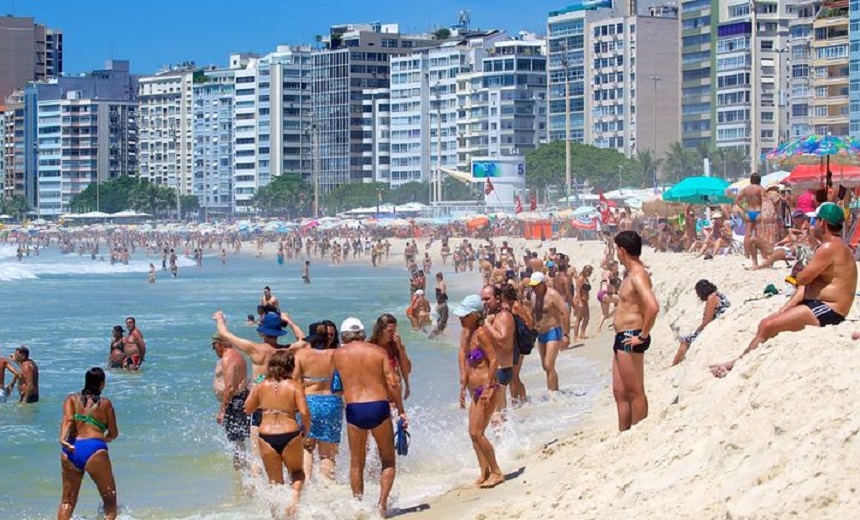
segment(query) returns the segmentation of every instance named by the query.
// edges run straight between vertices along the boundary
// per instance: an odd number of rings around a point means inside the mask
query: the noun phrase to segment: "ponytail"
[[[84,387],[81,391],[81,395],[85,400],[90,399],[93,403],[97,403],[100,399],[102,386],[106,378],[104,370],[98,367],[93,367],[86,372],[85,377],[85,383]]]

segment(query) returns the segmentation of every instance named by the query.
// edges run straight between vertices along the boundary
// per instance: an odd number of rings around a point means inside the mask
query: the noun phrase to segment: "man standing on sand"
[[[559,391],[558,375],[555,368],[556,359],[560,350],[568,347],[570,343],[570,311],[559,292],[547,286],[546,277],[542,271],[533,272],[529,280],[529,285],[532,289],[532,294],[528,299],[535,322],[538,334],[537,343],[542,363],[547,379],[547,389],[551,391]]]
[[[15,350],[14,360],[18,363],[20,370],[20,374],[18,379],[19,403],[35,403],[39,401],[39,370],[37,365],[29,357],[30,353],[27,347],[21,346]]]
[[[724,377],[741,357],[755,349],[762,343],[785,331],[799,331],[808,326],[822,327],[841,323],[849,313],[854,300],[857,284],[857,268],[853,253],[841,238],[844,221],[844,210],[835,204],[827,202],[821,205],[816,212],[816,222],[812,232],[821,244],[815,251],[809,262],[797,275],[797,290],[790,300],[780,309],[760,322],[755,337],[740,357],[732,361],[710,366],[711,372],[717,377]]]
[[[380,479],[380,495],[378,503],[378,511],[383,518],[387,517],[387,502],[396,474],[396,460],[393,430],[390,413],[389,395],[404,426],[409,426],[397,382],[386,351],[381,347],[365,342],[365,328],[357,318],[347,318],[340,327],[342,346],[333,353],[334,367],[342,382],[350,452],[350,482],[354,497],[361,499],[364,493],[364,475],[368,430],[376,442],[382,469]]]
[[[650,333],[659,311],[659,305],[652,289],[650,276],[640,258],[642,246],[642,238],[635,231],[623,231],[614,237],[618,260],[625,268],[625,274],[620,286],[613,325],[616,332],[613,348],[613,391],[617,408],[620,431],[625,431],[648,416],[648,404],[644,386],[644,354],[651,345]]]
[[[502,290],[494,285],[485,285],[481,292],[481,299],[488,317],[486,321],[486,330],[493,336],[493,344],[499,367],[496,371],[495,380],[504,387],[499,392],[495,392],[496,396],[496,412],[502,412],[506,407],[506,397],[507,387],[512,383],[514,367],[518,360],[519,354],[515,344],[516,325],[509,305],[502,303]]]
[[[750,177],[750,184],[743,189],[738,195],[735,200],[735,204],[744,211],[745,232],[744,243],[744,253],[753,260],[753,268],[757,263],[756,258],[753,252],[751,242],[753,235],[758,236],[756,232],[757,221],[761,215],[764,197],[766,196],[766,192],[761,186],[761,178],[757,173],[753,173]]]
[[[12,359],[8,359],[0,357],[0,403],[5,403],[11,393],[11,391],[20,376],[20,372],[12,365]],[[13,378],[8,386],[5,385],[5,374],[7,370],[12,374]],[[10,358],[14,358],[13,354]]]
[[[239,470],[244,462],[245,446],[244,442],[249,436],[250,423],[249,418],[244,411],[244,405],[249,393],[247,387],[247,365],[243,356],[227,341],[220,334],[216,333],[211,338],[213,351],[219,359],[216,364],[213,385],[216,398],[220,403],[220,408],[216,420],[218,424],[224,427],[228,441],[233,444],[233,464],[235,470]]]

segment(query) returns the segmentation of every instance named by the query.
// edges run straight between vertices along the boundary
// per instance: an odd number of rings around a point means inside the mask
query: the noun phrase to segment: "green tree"
[[[448,177],[443,180],[442,188],[443,194],[443,199],[447,201],[472,201],[476,200],[479,194],[479,189],[473,184],[467,184],[452,178]]]
[[[647,184],[653,181],[657,176],[662,160],[655,157],[655,155],[652,150],[648,149],[644,150],[638,150],[632,169],[639,178],[643,180]]]
[[[620,173],[631,182],[641,183],[642,179],[638,177],[632,161],[613,149],[605,149],[579,143],[571,143],[571,183],[575,180],[580,183],[587,181],[589,185],[600,191],[607,191],[618,187]],[[538,147],[526,154],[526,183],[529,188],[543,190],[550,186],[565,189],[565,141],[555,141]]]
[[[445,40],[451,38],[451,33],[450,29],[446,28],[440,28],[435,30],[432,34],[432,38],[435,40]]]
[[[12,195],[14,196],[4,198],[0,203],[0,213],[6,214],[21,219],[32,209],[26,197],[22,195]]]
[[[712,173],[716,176],[724,178],[740,178],[748,176],[750,172],[750,163],[748,151],[745,147],[728,147],[724,148],[719,148],[713,153],[714,162],[712,168]]]
[[[87,188],[72,198],[70,205],[72,211],[80,213],[95,211],[110,213],[131,209],[129,196],[134,186],[141,181],[124,175],[101,183],[90,183]]]
[[[385,199],[386,193],[389,189],[387,184],[381,183],[346,183],[332,189],[321,198],[324,205],[326,214],[333,215],[341,212],[360,207],[371,207],[377,204],[379,193]]]
[[[676,141],[670,145],[664,156],[663,165],[664,180],[675,182],[690,176],[702,175],[702,166],[700,161],[698,151],[684,148],[680,142]]]
[[[275,178],[266,186],[258,189],[253,199],[254,206],[264,214],[283,216],[288,219],[293,219],[305,216],[309,216],[312,210],[313,200],[312,187],[302,179],[300,173],[286,173]]]
[[[398,204],[404,204],[412,202],[416,202],[425,204],[429,204],[429,183],[413,181],[402,184],[395,189],[386,191],[383,195],[383,201]]]

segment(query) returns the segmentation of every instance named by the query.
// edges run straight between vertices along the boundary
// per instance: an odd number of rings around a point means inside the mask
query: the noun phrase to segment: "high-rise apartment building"
[[[396,186],[411,181],[425,181],[434,176],[439,160],[443,167],[456,168],[458,161],[458,119],[461,111],[457,101],[457,84],[459,75],[481,70],[483,56],[492,45],[507,38],[504,33],[497,31],[469,33],[441,43],[435,46],[418,49],[407,56],[391,57],[391,176],[387,179],[380,176],[377,180]],[[441,141],[441,157],[438,147]]]
[[[190,62],[149,76],[140,77],[139,106],[140,178],[158,185],[178,189],[182,195],[192,195],[193,175],[193,139],[192,135],[193,123],[193,87],[195,80],[203,77],[203,71]]]
[[[5,165],[5,158],[6,128],[5,120],[6,118],[5,107],[0,104],[0,201],[5,197],[5,184],[6,180]]]
[[[372,106],[364,103],[364,91],[389,88],[390,58],[411,53],[414,49],[433,43],[428,37],[400,34],[398,25],[366,24],[332,26],[329,35],[321,40],[324,48],[314,53],[312,85],[313,101],[313,130],[316,135],[320,190],[327,190],[346,182],[372,182],[375,174],[363,167],[372,164],[373,158],[365,155],[367,144],[364,135],[368,115],[363,112]]]
[[[471,172],[471,160],[475,157],[488,157],[521,156],[545,141],[547,129],[547,106],[546,41],[536,40],[510,40],[496,42],[481,59],[478,71],[461,74],[457,77],[457,96],[459,115],[457,122],[457,155],[458,169]]]
[[[586,10],[580,4],[549,13],[547,36],[548,58],[547,68],[548,74],[548,141],[566,140],[567,136],[567,124],[570,128],[569,137],[572,142],[584,142],[586,133],[585,108],[586,97],[585,92],[587,63],[586,56],[586,32],[589,21],[602,15],[600,11]]]
[[[811,106],[813,133],[823,135],[845,136],[849,135],[849,11],[848,6],[843,2],[821,6],[812,24],[812,84],[813,98]]]
[[[611,148],[629,157],[634,157],[637,150],[650,150],[661,158],[671,143],[679,140],[680,118],[680,58],[679,54],[677,8],[668,5],[653,9],[648,15],[613,17],[589,23],[586,37],[588,58],[586,80],[592,87],[586,100],[586,142],[601,148]]]
[[[268,184],[273,178],[288,173],[300,173],[305,180],[310,181],[312,169],[311,96],[311,48],[306,46],[279,46],[276,51],[263,57],[247,57],[247,62],[235,73],[234,130],[234,209],[238,212],[253,212],[252,200],[256,190]]]
[[[362,98],[361,153],[362,157],[361,166],[363,177],[370,178],[377,182],[387,182],[386,179],[391,179],[391,94],[389,88],[363,89]]]
[[[789,22],[789,33],[788,44],[790,64],[787,71],[788,79],[788,109],[789,119],[788,130],[790,139],[813,134],[812,113],[813,89],[812,84],[813,78],[812,55],[813,22],[820,5],[820,0],[804,0],[796,5],[795,16]]]
[[[712,134],[711,122],[713,109],[712,74],[712,45],[716,39],[716,30],[719,13],[719,2],[715,0],[682,0],[680,4],[681,46],[681,124],[680,132],[682,145],[687,148],[697,148],[701,146],[711,146]]]
[[[852,137],[860,137],[860,0],[849,0],[849,119],[849,132]]]
[[[233,155],[233,111],[235,87],[235,69],[205,71],[201,80],[193,85],[193,174],[192,193],[196,196],[205,215],[230,213],[232,209]]]
[[[29,114],[33,102],[36,108],[35,143],[36,178],[34,187],[25,191],[36,193],[32,202],[39,215],[58,215],[69,211],[71,200],[93,182],[102,182],[124,175],[134,175],[138,170],[137,135],[137,78],[130,74],[128,61],[108,61],[106,68],[80,76],[66,76],[44,83],[30,83],[25,90],[25,113]]]
[[[4,197],[10,197],[16,195],[26,196],[25,182],[24,139],[24,109],[23,90],[18,90],[6,98],[4,108],[5,141],[3,152],[3,159],[5,167]]]
[[[44,81],[50,78],[59,76],[63,71],[63,35],[61,31],[35,23],[33,18],[5,16],[0,18],[0,100],[9,95],[16,89],[21,89],[28,81]]]

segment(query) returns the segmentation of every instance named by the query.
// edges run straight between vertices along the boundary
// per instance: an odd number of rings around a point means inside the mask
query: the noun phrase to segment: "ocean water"
[[[458,408],[457,344],[458,324],[452,322],[445,336],[432,341],[410,328],[403,312],[408,301],[406,272],[395,258],[378,270],[362,263],[334,267],[312,259],[312,286],[302,284],[298,261],[278,266],[273,258],[256,259],[249,255],[231,256],[224,267],[212,251],[198,270],[189,259],[181,259],[178,279],[159,269],[156,285],[145,283],[150,260],[160,269],[160,258],[147,259],[140,250],[127,267],[49,250],[17,262],[13,246],[0,246],[0,355],[9,355],[17,345],[26,344],[40,368],[40,402],[36,405],[0,404],[0,519],[36,519],[54,517],[61,491],[58,433],[63,398],[81,388],[86,368],[105,365],[111,328],[132,314],[148,341],[147,363],[141,373],[109,372],[105,393],[116,407],[120,436],[110,447],[123,518],[143,519],[178,518],[197,519],[270,518],[269,507],[285,508],[289,501],[287,489],[271,489],[261,478],[235,472],[221,428],[214,422],[217,405],[211,387],[215,356],[209,345],[214,310],[224,310],[232,331],[251,339],[257,334],[244,324],[244,316],[254,311],[264,285],[270,285],[284,308],[302,326],[325,317],[338,323],[348,316],[358,316],[369,327],[381,312],[391,312],[401,320],[400,330],[414,366],[412,397],[406,402],[411,421],[412,445],[409,456],[398,459],[398,473],[392,496],[392,508],[406,510],[425,506],[429,498],[472,481],[477,475],[477,464],[467,432],[467,412]],[[524,455],[572,430],[583,412],[590,407],[605,372],[576,356],[575,351],[563,352],[559,361],[562,391],[550,397],[546,391],[537,351],[526,359],[523,374],[532,402],[509,413],[509,420],[491,436],[503,471],[516,472]],[[349,518],[361,510],[370,511],[377,497],[378,460],[369,456],[364,504],[352,500],[348,484],[348,457],[344,434],[335,485],[312,480],[304,486],[301,518]],[[478,273],[455,275],[446,270],[452,302],[480,288]],[[98,518],[100,504],[94,485],[85,478],[75,518]]]

